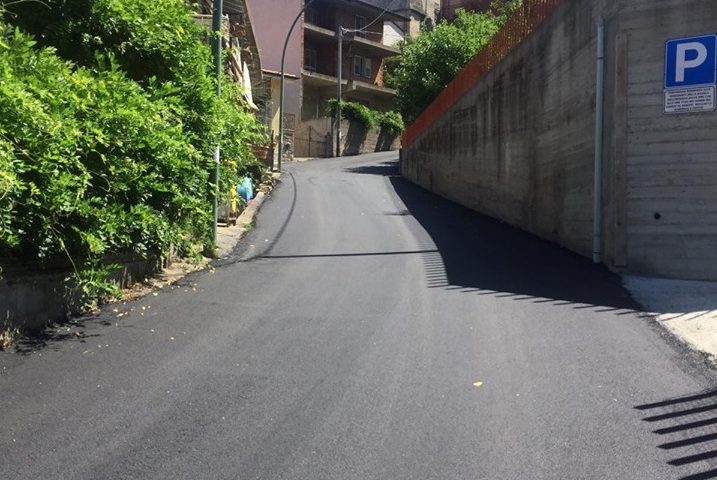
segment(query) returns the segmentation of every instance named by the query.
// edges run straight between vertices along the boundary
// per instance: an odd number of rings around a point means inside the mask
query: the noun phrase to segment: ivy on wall
[[[400,134],[405,129],[404,124],[400,113],[393,111],[389,111],[383,112],[374,110],[360,103],[341,100],[341,114],[342,118],[356,122],[363,126],[367,131],[378,127],[394,135]],[[337,100],[332,98],[328,103],[327,114],[335,118]]]

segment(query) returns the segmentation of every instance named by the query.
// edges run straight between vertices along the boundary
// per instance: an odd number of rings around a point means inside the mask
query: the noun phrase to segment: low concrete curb
[[[717,282],[691,281],[632,276],[625,276],[623,280],[625,286],[652,317],[680,340],[691,348],[707,355],[717,367]]]

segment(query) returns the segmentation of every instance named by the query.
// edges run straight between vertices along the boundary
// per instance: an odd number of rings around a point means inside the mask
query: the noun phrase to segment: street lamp
[[[342,88],[341,84],[342,80],[342,60],[343,38],[344,28],[339,24],[337,34],[338,43],[337,52],[337,92],[336,115],[336,157],[340,157],[341,118],[341,104]]]
[[[285,56],[290,36],[296,24],[306,9],[315,0],[307,0],[303,7],[294,20],[287,34],[283,47],[281,61],[280,92],[279,123],[278,159],[277,170],[281,171],[282,158],[283,154],[283,141],[284,119],[283,113],[284,107],[284,78],[285,74],[284,70],[285,66]]]

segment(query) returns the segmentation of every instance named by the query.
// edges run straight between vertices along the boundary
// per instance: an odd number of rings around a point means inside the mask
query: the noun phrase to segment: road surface
[[[6,479],[364,479],[520,479],[693,479],[717,477],[717,400],[713,375],[642,317],[616,277],[581,257],[425,192],[396,176],[395,152],[287,165],[281,185],[263,207],[256,226],[238,248],[212,272],[191,275],[175,287],[127,304],[111,305],[100,316],[82,323],[86,338],[49,338],[44,346],[22,345],[22,354],[0,354],[0,473]]]

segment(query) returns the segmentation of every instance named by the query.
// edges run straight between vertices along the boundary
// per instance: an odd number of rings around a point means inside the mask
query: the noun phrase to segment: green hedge
[[[259,124],[243,102],[240,87],[224,77],[221,98],[216,97],[211,54],[207,43],[210,33],[193,22],[190,11],[182,0],[46,0],[41,6],[34,2],[15,3],[4,12],[0,27],[0,256],[41,261],[59,256],[68,257],[80,272],[95,272],[103,254],[132,252],[146,257],[165,254],[172,244],[183,254],[192,254],[198,245],[211,248],[212,152],[216,145],[222,146],[221,192],[226,192],[239,177],[249,173],[257,183],[264,169],[251,152],[249,144],[262,142]]]
[[[211,157],[214,147],[219,143],[227,163],[236,166],[242,174],[247,170],[254,171],[256,160],[247,146],[252,143],[262,143],[261,129],[252,115],[248,114],[237,86],[224,78],[222,99],[216,99],[214,71],[209,43],[211,33],[192,19],[194,12],[183,0],[43,0],[44,8],[32,2],[20,2],[8,7],[9,20],[34,34],[40,46],[55,47],[59,56],[92,70],[107,68],[108,58],[131,79],[139,83],[145,90],[155,92],[171,102],[182,122],[186,137],[204,156]],[[224,178],[230,180],[234,169],[223,169]]]
[[[188,241],[205,238],[209,219],[206,203],[210,190],[207,180],[210,164],[186,138],[182,123],[175,108],[159,95],[151,95],[117,69],[94,73],[82,68],[75,68],[61,60],[49,49],[35,50],[31,39],[18,31],[6,31],[0,42],[0,131],[4,193],[0,201],[0,255],[43,260],[62,254],[80,261],[110,252],[131,251],[145,255],[161,253],[172,243],[182,246]]]

